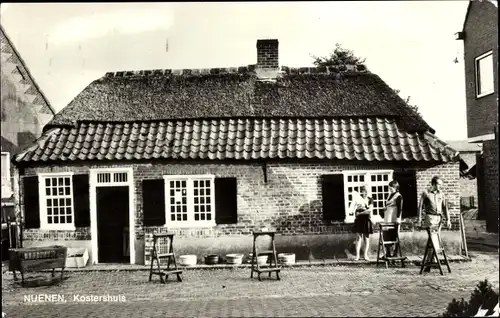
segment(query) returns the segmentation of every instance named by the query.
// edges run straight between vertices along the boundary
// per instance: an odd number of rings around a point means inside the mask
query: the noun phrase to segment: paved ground
[[[498,253],[472,253],[472,262],[452,263],[452,273],[441,277],[437,271],[419,276],[419,268],[413,265],[406,268],[376,268],[372,265],[360,266],[326,266],[287,268],[282,271],[282,280],[267,279],[261,282],[249,279],[250,269],[184,270],[182,283],[171,280],[166,284],[160,284],[158,280],[148,283],[148,273],[143,271],[127,272],[120,271],[114,272],[70,272],[60,285],[31,288],[22,288],[17,285],[9,273],[3,274],[2,295],[2,307],[7,317],[113,317],[120,315],[130,317],[229,317],[300,316],[304,317],[319,316],[434,316],[443,312],[451,298],[468,298],[479,280],[488,279],[498,291],[499,281],[498,274],[499,268]],[[124,297],[125,302],[80,302],[74,299],[75,295],[92,296],[90,295]],[[47,295],[64,295],[65,302],[28,303],[23,296],[33,297],[40,294]]]

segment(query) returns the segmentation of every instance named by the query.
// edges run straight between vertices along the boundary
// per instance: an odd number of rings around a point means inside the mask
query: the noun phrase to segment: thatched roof
[[[400,127],[410,132],[417,131],[421,132],[426,131],[434,132],[422,118],[406,105],[404,101],[378,76],[366,71],[362,72],[356,71],[341,72],[332,68],[305,68],[295,69],[284,67],[275,82],[266,82],[260,81],[253,66],[236,68],[173,71],[165,70],[109,73],[89,85],[66,107],[55,116],[45,129],[56,126],[67,125],[75,126],[80,121],[121,122],[176,119],[229,118],[243,117],[270,118],[346,118],[387,117],[396,119]]]

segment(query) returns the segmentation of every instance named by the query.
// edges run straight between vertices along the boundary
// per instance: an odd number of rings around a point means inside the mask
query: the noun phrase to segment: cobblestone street
[[[452,273],[441,277],[437,270],[425,275],[419,275],[419,267],[412,265],[406,268],[376,268],[370,265],[353,267],[343,266],[321,266],[283,269],[281,281],[265,278],[261,283],[256,279],[250,280],[250,269],[185,270],[183,274],[184,281],[180,283],[171,278],[167,284],[160,284],[158,278],[153,282],[148,282],[148,273],[144,271],[124,272],[69,272],[65,281],[61,285],[32,288],[22,288],[15,284],[10,273],[3,275],[2,297],[3,309],[7,317],[114,317],[118,313],[131,317],[168,317],[287,316],[431,316],[441,314],[452,299],[463,297],[467,299],[479,281],[487,278],[497,290],[499,284],[498,273],[499,269],[498,254],[484,253],[473,255],[473,262],[451,263]],[[72,299],[75,295],[124,296],[125,302],[83,303]],[[66,303],[29,303],[24,300],[24,295],[55,294],[64,295]]]

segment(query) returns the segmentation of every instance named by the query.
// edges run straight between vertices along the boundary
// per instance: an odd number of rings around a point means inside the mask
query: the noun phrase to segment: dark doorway
[[[129,225],[129,190],[128,186],[118,186],[114,187],[96,187],[97,212],[98,258],[100,263],[117,263],[130,262],[130,257],[125,255],[124,250],[124,243],[127,243],[129,238],[127,229]]]

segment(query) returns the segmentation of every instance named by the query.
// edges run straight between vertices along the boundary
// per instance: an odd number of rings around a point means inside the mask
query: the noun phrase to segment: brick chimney
[[[257,63],[256,68],[261,69],[279,69],[278,39],[262,39],[257,41]]]

